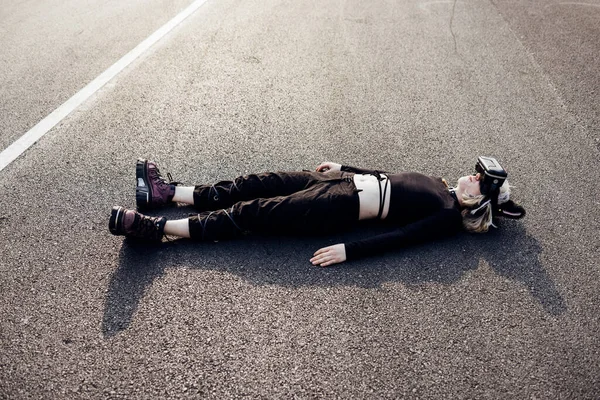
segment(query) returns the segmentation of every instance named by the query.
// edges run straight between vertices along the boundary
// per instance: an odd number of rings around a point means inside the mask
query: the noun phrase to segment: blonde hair
[[[479,233],[483,233],[488,231],[489,227],[493,225],[492,217],[492,207],[490,202],[484,208],[484,213],[478,216],[473,216],[470,211],[478,207],[485,197],[485,195],[473,196],[463,193],[462,196],[462,202],[465,208],[461,211],[463,226],[468,232]],[[498,205],[508,201],[510,197],[510,189],[511,187],[507,179],[500,188],[500,192],[498,196]]]

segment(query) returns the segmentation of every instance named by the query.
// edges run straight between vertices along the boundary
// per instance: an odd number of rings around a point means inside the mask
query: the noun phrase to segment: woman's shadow
[[[103,317],[102,330],[105,337],[111,337],[129,326],[146,288],[165,273],[165,265],[195,269],[222,271],[237,275],[255,285],[278,285],[290,287],[313,286],[355,286],[369,288],[379,287],[386,282],[399,282],[414,286],[429,282],[449,285],[459,280],[467,271],[477,269],[480,260],[485,260],[497,274],[522,283],[545,310],[552,315],[559,315],[566,310],[565,302],[541,264],[540,257],[542,250],[537,240],[526,233],[520,222],[504,221],[502,228],[482,235],[466,234],[443,241],[388,253],[384,255],[347,263],[334,268],[320,268],[311,266],[307,260],[315,250],[326,245],[352,240],[382,232],[381,228],[368,226],[348,234],[322,238],[266,237],[250,237],[240,240],[215,243],[197,243],[187,240],[177,240],[157,246],[135,244],[126,239],[121,247],[119,266],[110,279]]]

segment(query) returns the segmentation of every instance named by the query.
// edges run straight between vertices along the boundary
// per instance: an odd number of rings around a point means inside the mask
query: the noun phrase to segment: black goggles
[[[480,183],[480,190],[483,195],[487,195],[495,193],[499,193],[501,187],[507,177],[507,172],[498,162],[495,158],[483,156],[479,156],[475,167],[477,172],[481,174]]]

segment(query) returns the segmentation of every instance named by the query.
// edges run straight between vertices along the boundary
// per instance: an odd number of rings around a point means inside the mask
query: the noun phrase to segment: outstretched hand
[[[316,169],[317,172],[321,172],[325,173],[335,171],[341,171],[342,164],[331,162],[322,162]]]
[[[339,263],[346,261],[346,256],[345,245],[342,243],[322,248],[316,251],[310,261],[313,265],[317,265],[323,267]]]

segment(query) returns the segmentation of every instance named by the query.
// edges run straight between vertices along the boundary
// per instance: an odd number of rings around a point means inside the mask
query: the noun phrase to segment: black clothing
[[[359,218],[359,200],[357,191],[352,178],[353,173],[341,172],[326,174],[315,172],[280,172],[249,175],[237,178],[233,181],[223,181],[213,185],[204,185],[196,186],[194,192],[194,206],[203,212],[189,219],[190,237],[199,240],[215,240],[233,238],[249,232],[272,234],[324,234],[348,229],[356,225]]]
[[[379,253],[383,251],[436,239],[454,234],[462,230],[462,218],[459,203],[450,193],[446,185],[441,179],[412,172],[405,172],[396,174],[386,174],[390,182],[391,188],[390,205],[386,221],[400,227],[392,231],[362,240],[345,243],[346,255],[348,260]],[[381,171],[369,170],[347,166],[343,166],[342,171],[351,172],[359,174],[377,174]]]
[[[321,173],[315,172],[291,172],[267,173],[240,177],[232,181],[223,181],[213,185],[196,186],[194,192],[194,206],[203,212],[189,219],[190,235],[195,240],[216,240],[236,237],[248,232],[275,234],[321,234],[347,229],[358,224],[360,207],[358,193],[352,177],[355,173],[379,175],[377,171],[344,166],[340,172]],[[392,231],[362,240],[345,243],[346,259],[350,260],[454,234],[462,229],[462,219],[458,202],[450,193],[444,182],[440,179],[417,173],[408,172],[396,174],[386,174],[389,180],[391,193],[389,211],[385,221],[396,227]]]

